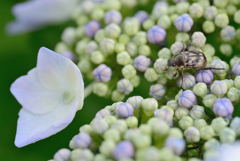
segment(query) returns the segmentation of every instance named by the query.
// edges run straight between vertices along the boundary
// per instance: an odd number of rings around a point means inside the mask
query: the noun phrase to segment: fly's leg
[[[219,68],[211,67],[207,67],[202,69],[203,70],[225,70],[225,68]]]

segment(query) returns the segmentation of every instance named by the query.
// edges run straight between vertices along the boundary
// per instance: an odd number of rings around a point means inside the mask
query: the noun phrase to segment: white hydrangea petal
[[[15,141],[15,145],[18,147],[22,147],[48,137],[64,129],[73,119],[75,115],[77,109],[72,106],[67,106],[59,105],[59,107],[50,112],[46,114],[41,115],[37,114],[34,114],[23,109],[19,112],[19,117],[17,127],[17,131]]]
[[[15,5],[13,8],[13,14],[14,14],[16,18],[15,22],[9,24],[8,29],[9,33],[10,33],[14,34],[33,30],[46,25],[49,24],[57,24],[65,21],[69,19],[71,15],[72,11],[77,5],[79,2],[79,0],[33,0],[25,2]]]
[[[36,69],[32,69],[26,76],[23,76],[19,78],[12,84],[11,89],[10,89],[12,93],[23,107],[30,112],[41,114],[48,112],[55,108],[58,103],[59,105],[59,101],[60,93],[57,91],[53,91],[48,90],[42,86],[38,79],[36,71]]]

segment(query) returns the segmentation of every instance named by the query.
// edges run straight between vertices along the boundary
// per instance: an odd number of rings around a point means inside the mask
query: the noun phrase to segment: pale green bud
[[[100,43],[105,37],[105,31],[102,29],[101,29],[97,31],[95,35],[95,40]]]
[[[108,24],[110,25],[106,26],[105,31],[105,35],[110,38],[114,39],[118,37],[119,36],[121,32],[121,28],[116,24],[112,23],[113,24]]]
[[[204,83],[199,83],[195,84],[193,88],[193,92],[198,96],[203,97],[208,93],[208,89],[206,84]]]
[[[116,144],[119,140],[120,142],[121,137],[119,131],[118,131],[115,129],[110,129],[108,130],[104,133],[103,138],[106,140],[110,140],[115,142]]]
[[[164,15],[160,16],[160,17],[157,24],[162,27],[162,28],[167,29],[171,26],[171,20],[169,16],[167,15]]]
[[[136,160],[139,161],[159,161],[161,157],[161,154],[160,154],[158,149],[152,146],[151,146],[149,147],[148,147],[145,149],[138,150],[136,154]]]
[[[240,92],[239,89],[238,89],[234,87],[230,88],[227,94],[227,96],[232,102],[236,102],[239,101],[240,96]]]
[[[156,81],[159,77],[155,70],[152,68],[148,68],[144,74],[145,79],[150,82],[152,82]]]
[[[129,80],[134,87],[138,87],[140,83],[140,77],[136,75],[131,78]]]
[[[106,140],[104,141],[103,141],[99,148],[100,152],[106,156],[111,156],[114,149],[116,145],[115,145],[114,141],[110,140]]]
[[[112,100],[115,101],[122,101],[124,98],[125,97],[124,94],[123,94],[116,90],[115,89],[112,93]]]
[[[205,116],[204,107],[202,106],[196,105],[195,104],[191,110],[190,109],[190,114],[192,118],[196,119],[200,119],[203,118],[204,114]]]
[[[151,27],[155,25],[154,21],[150,19],[147,19],[145,22],[144,20],[143,27],[145,30],[149,30]]]
[[[222,13],[218,14],[215,18],[215,21],[214,21],[216,25],[217,26],[221,28],[225,27],[229,24],[229,20],[228,15],[224,13]]]
[[[221,44],[220,46],[220,50],[222,54],[228,56],[232,55],[232,50],[233,50],[231,45],[227,44]]]
[[[80,133],[89,133],[89,134],[93,132],[93,130],[91,126],[87,124],[82,126],[79,128]]]
[[[121,34],[119,37],[119,43],[126,44],[130,41],[130,37],[129,36],[125,34]]]
[[[214,138],[212,139],[211,139],[206,142],[205,141],[204,148],[206,151],[213,150],[217,149],[218,148],[220,144],[219,145],[219,141]]]
[[[184,130],[193,125],[193,119],[192,118],[188,116],[183,116],[185,117],[182,117],[178,123],[181,128],[184,129]]]
[[[85,161],[92,161],[94,156],[92,152],[90,150],[86,149],[82,150],[83,149],[75,149],[77,150],[73,150],[71,156],[71,160],[74,161],[84,160]]]
[[[214,129],[216,133],[219,133],[221,130],[227,126],[227,122],[221,117],[217,118],[216,118],[212,120],[211,125],[213,129]]]
[[[151,137],[147,135],[139,135],[135,137],[134,137],[132,141],[133,141],[133,143],[137,149],[140,149],[149,147],[151,145],[151,141],[152,141]]]
[[[151,114],[152,116],[154,112],[157,108],[158,110],[158,103],[156,99],[152,98],[146,98],[148,99],[144,99],[141,104],[143,109],[144,113],[151,116]]]
[[[237,76],[234,80],[234,86],[238,89],[240,89],[240,76]]]
[[[177,13],[181,14],[186,13],[187,13],[189,9],[189,5],[190,6],[188,2],[180,2],[182,3],[177,3],[176,5],[176,9]]]
[[[200,130],[201,128],[207,126],[207,122],[203,119],[198,119],[194,121],[194,127],[195,127]]]
[[[192,143],[196,143],[200,141],[200,133],[198,129],[194,127],[189,127],[184,131],[184,135],[185,137],[187,142]]]
[[[227,5],[229,1],[230,0],[215,0],[213,1],[215,6],[221,8],[225,8]]]
[[[130,18],[126,20],[125,20],[123,28],[124,28],[124,31],[126,34],[132,36],[130,35],[135,35],[139,30],[140,26],[140,22],[135,18]]]
[[[181,108],[177,108],[175,112],[175,115],[177,119],[179,119],[183,118],[183,117],[188,115],[189,111],[187,108],[179,107]]]
[[[127,53],[128,52],[130,56],[134,56],[137,55],[138,49],[135,43],[131,42],[128,42],[130,43],[127,43],[126,48]]]
[[[240,24],[240,11],[239,9],[236,13],[235,11],[234,17],[234,21],[239,24]]]
[[[183,138],[183,134],[182,131],[178,128],[170,128],[169,132],[169,136],[177,137],[178,138]]]
[[[163,136],[167,135],[170,129],[169,125],[164,121],[158,118],[151,118],[148,122],[148,123],[151,127],[152,128],[152,132],[158,136]]]
[[[151,53],[151,48],[149,46],[145,45],[141,45],[138,50],[139,54],[140,55],[149,56]]]
[[[208,21],[204,21],[203,26],[202,24],[203,31],[209,34],[209,33],[213,33],[215,30],[215,25],[212,21],[206,20]]]
[[[230,15],[234,15],[236,13],[238,8],[236,7],[238,6],[232,5],[228,5],[226,9],[229,16]]]
[[[135,68],[131,65],[127,65],[123,67],[122,70],[122,76],[123,74],[124,78],[129,79],[137,75],[135,74],[137,73]]]
[[[91,128],[92,126],[93,131],[99,134],[103,134],[109,127],[108,123],[103,119],[99,118],[95,118],[91,123]]]
[[[115,47],[115,51],[118,53],[125,51],[125,45],[121,43],[116,43]]]
[[[167,102],[167,106],[173,109],[174,110],[176,110],[178,106],[178,104],[176,100],[171,100]]]
[[[211,107],[212,107],[217,98],[214,94],[207,94],[209,95],[205,95],[203,98],[203,103],[205,106],[210,108]]]
[[[91,15],[92,19],[97,20],[101,20],[104,16],[104,10],[100,8],[95,8],[97,9],[94,9]]]
[[[121,133],[125,132],[127,129],[127,123],[123,120],[117,120],[117,121],[113,123],[111,127],[112,129],[116,129],[117,130]]]
[[[146,124],[142,124],[142,126],[141,124],[139,128],[142,133],[147,135],[151,135],[152,134],[152,130],[151,126]]]
[[[97,95],[102,97],[107,95],[108,91],[108,86],[105,84],[101,82],[96,82],[95,84],[94,82],[93,89],[93,93],[95,93]]]
[[[91,70],[91,66],[90,62],[86,59],[81,59],[79,63],[78,62],[78,66],[81,71],[81,72],[86,73]]]
[[[230,128],[226,128],[228,127],[225,128],[221,130],[219,135],[221,142],[226,143],[234,142],[236,138],[236,134],[235,131]]]
[[[73,44],[76,39],[76,35],[75,32],[76,34],[76,29],[72,27],[69,27],[65,29],[63,33],[61,38],[63,42],[64,42],[69,45]]]
[[[113,39],[105,38],[100,42],[100,48],[103,53],[104,54],[108,54],[114,52],[115,46],[115,41]]]
[[[117,54],[117,63],[121,65],[125,65],[130,64],[132,60],[131,59],[130,55],[126,52],[124,51],[125,52],[121,52]]]
[[[160,58],[167,59],[171,58],[171,53],[170,49],[166,48],[162,48],[158,53],[158,57]]]
[[[204,46],[206,42],[206,38],[204,34],[201,32],[194,32],[192,36],[191,37],[191,43],[195,46],[200,48]]]
[[[135,44],[139,46],[144,45],[147,43],[147,39],[146,32],[141,32],[143,31],[139,32],[134,36],[133,41]]]
[[[62,53],[69,50],[68,49],[68,48],[66,44],[62,42],[61,42],[57,43],[57,44],[55,48],[55,51],[58,53]]]
[[[202,17],[204,11],[202,6],[197,3],[193,3],[190,7],[189,10],[189,12],[192,18],[198,18]]]
[[[190,38],[188,34],[186,33],[177,33],[176,37],[176,41],[181,42],[188,42]]]
[[[100,64],[104,61],[104,57],[102,53],[99,51],[94,51],[91,55],[91,61],[96,64]]]
[[[202,127],[200,130],[200,134],[202,139],[207,140],[208,140],[212,139],[215,135],[214,129],[210,126],[204,126],[206,127]]]
[[[155,61],[154,66],[154,68],[156,72],[161,73],[165,72],[168,68],[168,59],[159,58]]]
[[[136,117],[132,116],[130,118],[129,116],[126,120],[127,126],[130,128],[137,128],[138,124],[138,119]]]

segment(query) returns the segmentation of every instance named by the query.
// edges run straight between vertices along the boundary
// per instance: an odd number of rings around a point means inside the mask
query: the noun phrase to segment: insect
[[[183,70],[187,69],[202,70],[225,70],[224,68],[206,67],[207,65],[207,59],[204,53],[201,51],[194,48],[189,49],[191,45],[189,43],[188,45],[184,45],[186,46],[181,50],[179,54],[176,55],[168,60],[168,66],[170,67],[174,67],[179,71],[177,72],[181,71],[182,81],[183,83]]]
[[[223,68],[218,68],[210,67],[206,67],[207,63],[207,59],[204,53],[196,49],[190,49],[189,46],[191,45],[188,45],[182,49],[179,54],[175,55],[174,57],[169,59],[168,62],[168,66],[170,67],[174,67],[178,69],[179,70],[190,69],[201,70],[199,69],[206,70],[226,70]]]

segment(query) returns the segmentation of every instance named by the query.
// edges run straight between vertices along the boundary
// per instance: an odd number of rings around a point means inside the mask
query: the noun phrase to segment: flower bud
[[[84,30],[86,35],[90,37],[94,37],[96,33],[101,27],[100,23],[98,21],[92,20],[94,21],[91,21],[85,25],[85,26]]]
[[[115,10],[114,10],[107,12],[105,15],[105,22],[106,24],[110,24],[113,23],[118,24],[122,21],[122,17],[120,12]]]
[[[151,63],[151,60],[145,56],[141,55],[137,57],[134,59],[134,66],[138,71],[143,72],[147,70]]]
[[[204,46],[206,42],[206,38],[204,34],[201,32],[194,32],[191,38],[191,43],[197,47],[199,47],[200,48]]]
[[[126,118],[132,116],[133,116],[134,110],[134,109],[131,104],[127,103],[120,103],[120,104],[116,106],[115,112],[118,117],[122,118]]]
[[[96,80],[100,82],[106,82],[110,81],[112,73],[112,72],[111,68],[110,68],[104,64],[99,65],[98,67],[94,69],[93,74]]]
[[[151,115],[155,112],[154,111],[158,108],[158,103],[156,99],[152,98],[147,98],[146,100],[145,98],[142,102],[142,104],[141,104],[143,109],[146,114]]]
[[[194,105],[192,109],[190,110],[190,114],[192,118],[196,119],[200,119],[203,118],[204,114],[205,116],[204,107],[198,105]]]
[[[193,21],[191,17],[187,14],[184,14],[180,16],[174,21],[174,24],[178,31],[187,32],[191,30],[193,23]]]
[[[208,90],[207,85],[204,83],[199,83],[195,84],[193,88],[193,92],[198,96],[203,97],[207,94]]]
[[[105,55],[106,54],[110,54],[114,52],[115,46],[115,41],[113,39],[107,38],[103,38],[100,42],[100,48],[103,54]]]
[[[127,99],[127,103],[131,104],[133,108],[139,108],[140,107],[143,100],[144,99],[140,96],[134,96],[132,97],[131,97]]]
[[[89,144],[90,146],[92,140],[88,133],[81,133],[79,134],[74,136],[70,142],[70,147],[73,149],[77,149],[79,148],[84,149],[88,147],[89,147]]]
[[[183,118],[183,117],[188,115],[189,114],[189,110],[186,108],[180,107],[176,109],[175,114],[176,118],[179,119]]]
[[[240,89],[240,76],[236,76],[236,78],[234,80],[234,86],[238,89]]]
[[[196,104],[197,100],[196,96],[194,94],[191,90],[186,90],[182,92],[179,97],[178,102],[180,106],[184,107],[189,108]]]
[[[172,44],[171,47],[171,51],[174,55],[178,54],[182,51],[185,46],[182,42],[176,42]]]
[[[223,117],[231,116],[233,112],[234,108],[231,101],[227,98],[220,98],[218,99],[217,99],[213,105],[213,110],[216,115]]]
[[[192,75],[187,73],[188,74],[185,74],[181,77],[178,79],[178,86],[182,87],[184,89],[188,89],[194,86],[196,82],[195,79],[196,78]]]
[[[202,6],[201,5],[197,3],[194,3],[190,6],[189,11],[190,15],[194,18],[198,18],[202,17],[204,11]]]
[[[238,89],[234,87],[230,88],[227,94],[227,97],[233,102],[235,102],[239,101],[240,97],[240,93],[239,89]]]
[[[227,85],[225,81],[220,81],[216,80],[216,82],[215,80],[211,86],[211,88],[210,88],[212,93],[219,97],[220,97],[226,94],[228,89]]]
[[[109,116],[111,114],[110,111],[104,108],[105,109],[101,109],[101,110],[97,112],[95,117],[98,118],[104,118],[105,116]]]
[[[171,56],[171,51],[167,48],[162,48],[158,53],[158,57],[164,59],[169,59]]]
[[[220,35],[221,35],[222,40],[227,41],[233,40],[236,34],[235,28],[231,26],[228,26],[224,27],[221,31]]]
[[[222,28],[226,27],[229,23],[229,19],[227,14],[223,13],[218,13],[220,14],[217,14],[214,21],[216,25],[217,26],[221,28]]]
[[[193,125],[193,119],[192,118],[188,116],[184,116],[184,117],[180,119],[179,124],[179,125],[182,129],[186,129],[191,126]]]
[[[61,149],[57,152],[56,153],[54,156],[54,161],[69,161],[70,160],[71,152],[69,149]]]
[[[176,155],[180,155],[184,152],[185,148],[185,141],[183,139],[174,137],[170,137],[166,140],[165,145],[165,146],[171,149]]]
[[[126,79],[121,79],[123,80],[118,81],[117,86],[117,90],[122,93],[126,95],[130,94],[133,90],[133,86],[130,81]]]
[[[166,31],[162,28],[158,26],[154,26],[150,28],[147,33],[147,37],[149,42],[155,44],[159,44],[163,42],[165,40],[166,36]]]
[[[114,141],[110,140],[105,140],[105,142],[104,140],[99,148],[100,153],[104,154],[106,156],[111,156],[116,145],[115,145]]]
[[[134,153],[134,148],[131,142],[127,141],[123,141],[119,143],[118,143],[115,148],[113,152],[113,155],[115,159],[120,160],[127,159],[133,157]]]
[[[238,137],[240,134],[240,118],[239,117],[235,117],[235,119],[234,117],[230,125],[231,129],[233,129]]]
[[[207,122],[203,119],[198,119],[194,121],[194,127],[195,127],[200,130],[201,128],[207,126]]]
[[[106,36],[113,39],[118,38],[121,32],[121,29],[118,25],[114,24],[108,24],[110,25],[106,26],[105,31]]]
[[[210,126],[205,126],[201,128],[200,131],[201,138],[205,140],[209,140],[213,138],[215,134],[215,133],[212,127]]]
[[[107,95],[108,91],[108,86],[106,84],[99,82],[93,84],[93,89],[92,89],[94,94],[99,95],[97,96],[102,96],[102,97]]]
[[[71,156],[71,160],[75,160],[77,161],[77,160],[92,161],[94,156],[93,155],[93,154],[90,150],[86,149],[83,150],[79,149],[75,149],[77,150],[73,150]]]
[[[220,131],[219,135],[221,142],[225,143],[229,143],[234,142],[236,138],[236,134],[235,131],[230,128],[225,127],[225,128]]]
[[[217,98],[214,94],[207,94],[209,95],[205,95],[203,98],[203,104],[207,107],[212,107]]]
[[[172,125],[173,119],[173,111],[172,111],[169,109],[164,109],[160,108],[162,109],[158,109],[154,111],[154,116],[161,119],[167,123],[169,124],[167,125]]]
[[[160,84],[154,84],[156,85],[152,85],[150,88],[150,93],[149,91],[150,96],[152,96],[154,98],[158,100],[162,98],[164,96],[165,92],[165,88]]]
[[[129,79],[137,75],[135,74],[137,73],[135,68],[131,65],[127,65],[122,68],[122,73],[124,77],[124,78]]]
[[[204,32],[209,34],[214,32],[215,30],[215,24],[211,21],[205,21],[202,26]]]
[[[138,20],[141,24],[145,22],[148,18],[148,13],[144,11],[138,11],[135,15],[134,17],[138,19]]]
[[[206,8],[204,12],[204,17],[209,20],[213,20],[214,19],[218,12],[216,7],[214,6],[210,6]]]
[[[134,18],[129,18],[124,21],[124,25],[123,27],[126,34],[132,36],[130,35],[134,35],[139,31],[140,25],[140,21],[139,23],[138,19]]]
[[[234,75],[239,76],[240,74],[240,63],[236,63],[236,65],[235,63],[232,69],[232,73],[233,71]]]
[[[224,128],[227,126],[227,122],[221,117],[219,117],[214,119],[213,119],[211,123],[211,125],[215,131],[217,133],[218,133]]]
[[[91,123],[91,126],[94,131],[99,134],[101,134],[105,132],[109,127],[108,123],[103,119],[99,118],[95,118]]]
[[[160,58],[156,60],[154,64],[154,69],[157,71],[155,72],[162,73],[164,72],[167,71],[168,67],[168,60],[166,59]]]
[[[196,78],[197,82],[202,82],[207,84],[211,84],[213,79],[213,74],[211,70],[201,70],[196,74]]]
[[[194,127],[189,127],[184,131],[184,135],[185,137],[187,142],[192,143],[196,143],[200,141],[200,133],[198,129]]]

